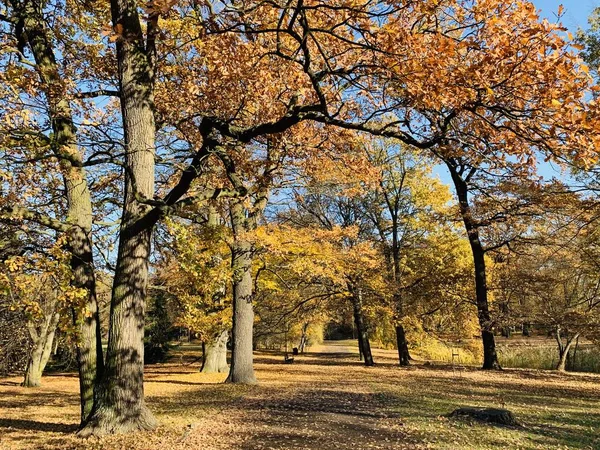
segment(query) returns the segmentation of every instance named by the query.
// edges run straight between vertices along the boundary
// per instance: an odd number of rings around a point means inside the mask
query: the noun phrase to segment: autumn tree
[[[556,339],[558,354],[556,369],[561,371],[565,370],[570,349],[579,337],[595,338],[600,302],[600,282],[597,277],[598,259],[598,242],[595,227],[589,225],[590,214],[595,214],[590,202],[565,193],[561,196],[562,204],[568,204],[563,208],[549,212],[543,220],[538,221],[527,245],[517,245],[512,252],[505,253],[499,269],[501,279],[495,296],[510,306],[512,319],[533,323],[551,333]]]
[[[102,58],[90,27],[103,13],[103,8],[95,8],[89,12],[80,11],[82,20],[78,21],[65,14],[67,6],[64,2],[12,1],[5,3],[5,12],[1,17],[4,29],[2,46],[5,50],[2,57],[4,84],[2,113],[5,125],[3,130],[2,147],[6,166],[13,170],[9,180],[22,188],[13,188],[3,196],[2,215],[5,219],[29,222],[69,235],[65,243],[72,253],[73,288],[86,288],[88,296],[81,308],[74,310],[73,319],[78,328],[77,346],[81,386],[81,418],[83,423],[91,411],[95,384],[103,369],[92,250],[92,196],[86,170],[90,160],[85,160],[83,143],[93,132],[91,127],[77,130],[76,121],[93,117],[95,108],[88,109],[88,114],[82,112],[84,99],[107,94],[100,92],[85,92],[85,87],[71,80],[81,80],[89,70],[90,58],[97,58],[98,78],[87,85],[102,84]],[[64,38],[67,27],[70,33],[79,33],[88,43],[83,51],[71,37]],[[66,66],[61,64],[75,53],[86,56],[82,62]],[[56,193],[61,183],[65,198],[42,191],[43,184]],[[51,9],[56,9],[62,17],[59,21],[47,21]],[[62,177],[60,184],[51,174]],[[42,175],[49,170],[51,175]]]
[[[397,346],[400,365],[408,365],[410,357],[406,335],[403,324],[408,314],[406,302],[403,298],[403,293],[409,286],[419,284],[421,280],[411,276],[411,270],[406,263],[411,257],[411,251],[422,245],[426,236],[438,225],[433,223],[442,220],[449,198],[446,188],[430,175],[430,163],[421,156],[413,149],[382,140],[374,140],[364,146],[368,159],[379,173],[377,184],[373,187],[365,186],[363,192],[357,196],[361,199],[354,203],[358,214],[364,215],[373,225],[371,238],[382,245],[385,257],[392,294],[392,305]]]
[[[0,274],[0,285],[3,297],[7,298],[11,310],[21,311],[26,319],[26,327],[32,343],[25,372],[24,387],[40,387],[42,374],[48,362],[53,348],[56,331],[62,316],[64,322],[68,323],[69,309],[78,309],[80,300],[86,297],[87,291],[83,288],[75,288],[70,285],[72,273],[68,264],[69,255],[61,250],[61,241],[50,247],[46,251],[34,251],[24,256],[14,256],[4,261]]]
[[[155,287],[159,295],[167,296],[168,308],[174,317],[174,324],[188,329],[202,341],[203,349],[203,363],[200,372],[209,373],[227,372],[229,368],[227,361],[227,344],[231,327],[231,266],[230,233],[220,223],[220,218],[214,206],[208,206],[205,214],[199,214],[194,224],[181,219],[167,221],[167,227],[171,241],[161,253],[161,262],[158,266]],[[205,221],[200,221],[201,216]]]

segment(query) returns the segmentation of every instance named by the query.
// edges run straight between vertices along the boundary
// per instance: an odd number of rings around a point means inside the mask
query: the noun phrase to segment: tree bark
[[[566,371],[566,365],[570,349],[572,345],[579,337],[579,333],[577,333],[570,338],[567,339],[565,344],[563,344],[562,337],[560,333],[560,328],[557,329],[555,336],[557,341],[559,353],[559,360],[556,367],[556,370],[562,372]]]
[[[72,226],[67,235],[67,246],[71,253],[70,267],[73,273],[72,286],[86,289],[88,294],[83,305],[73,309],[73,320],[78,332],[77,354],[80,384],[81,424],[86,420],[92,409],[95,385],[103,370],[103,360],[93,259],[91,231],[92,227],[92,202],[81,153],[77,147],[76,130],[73,120],[71,106],[68,100],[66,87],[60,76],[56,59],[42,13],[43,5],[38,1],[12,2],[14,11],[24,25],[23,29],[36,63],[48,104],[48,110],[54,136],[53,150],[60,158],[60,166],[65,186],[68,207],[67,214],[67,222]]]
[[[410,355],[408,347],[408,344],[403,326],[404,325],[398,324],[396,327],[397,349],[398,349],[399,363],[400,366],[408,366],[410,363]]]
[[[229,367],[227,363],[227,343],[229,336],[228,330],[225,330],[217,336],[214,340],[204,344],[204,352],[203,363],[200,371],[203,373],[224,373],[229,371]]]
[[[37,329],[32,325],[28,326],[33,343],[32,351],[28,363],[23,384],[24,387],[39,387],[41,383],[42,374],[49,360],[52,350],[56,330],[60,317],[58,312],[53,312],[47,317],[46,317],[42,326]]]
[[[484,359],[482,368],[485,370],[497,370],[501,369],[500,365],[498,361],[493,330],[493,324],[489,310],[485,256],[485,252],[480,240],[478,227],[473,218],[471,209],[468,198],[468,187],[466,182],[462,179],[455,166],[446,162],[452,177],[458,197],[461,215],[468,237],[473,256],[475,273],[476,302],[478,313],[478,319],[480,324],[483,347]]]
[[[254,321],[253,300],[253,290],[251,270],[252,266],[252,245],[243,238],[243,234],[247,231],[245,225],[246,221],[244,208],[241,202],[237,201],[231,205],[231,218],[234,236],[234,241],[232,255],[233,279],[233,317],[232,340],[232,355],[230,372],[226,382],[250,384],[257,383],[253,368],[253,325]]]
[[[300,353],[304,353],[307,342],[307,332],[309,325],[308,321],[307,322],[303,324],[301,337],[298,349]]]
[[[357,330],[359,349],[363,356],[365,366],[374,366],[373,357],[371,351],[367,328],[364,320],[362,308],[362,289],[358,286],[351,286],[351,299],[353,306],[354,319]]]
[[[141,430],[152,430],[158,425],[156,420],[145,404],[143,382],[144,364],[144,320],[151,238],[154,222],[146,216],[150,208],[139,199],[152,199],[154,194],[155,122],[154,118],[153,71],[153,30],[148,29],[148,42],[144,43],[144,36],[138,14],[138,5],[133,0],[111,0],[113,26],[123,31],[117,39],[117,55],[126,155],[125,194],[119,241],[119,247],[113,284],[110,314],[109,336],[104,375],[100,384],[100,391],[91,416],[84,428],[80,432],[80,436],[112,434]]]

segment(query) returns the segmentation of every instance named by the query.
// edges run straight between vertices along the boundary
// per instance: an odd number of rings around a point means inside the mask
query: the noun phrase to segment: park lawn
[[[78,421],[78,381],[75,374],[52,374],[45,377],[41,389],[26,389],[19,386],[20,378],[0,378],[0,449],[340,449],[488,449],[492,448],[529,449],[600,449],[600,376],[571,374],[563,375],[547,371],[513,370],[491,373],[469,368],[416,364],[409,368],[395,367],[394,351],[375,350],[377,366],[372,368],[361,367],[355,355],[339,352],[331,345],[325,352],[296,357],[294,364],[284,364],[281,354],[258,352],[255,357],[259,385],[237,386],[222,384],[225,374],[208,375],[199,373],[195,350],[182,350],[167,363],[147,367],[145,388],[148,404],[162,423],[157,431],[82,440],[74,436]],[[523,426],[510,428],[446,418],[446,414],[460,406],[506,407],[512,411]]]

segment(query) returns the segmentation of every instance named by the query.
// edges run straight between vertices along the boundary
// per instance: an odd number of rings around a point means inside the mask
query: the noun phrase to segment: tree
[[[5,116],[21,115],[24,119],[19,126],[9,129],[3,145],[8,145],[7,151],[13,161],[15,148],[24,147],[24,162],[38,165],[48,158],[56,158],[63,180],[67,206],[62,211],[62,221],[53,219],[51,213],[47,215],[23,206],[4,206],[3,215],[12,220],[19,219],[35,222],[60,232],[68,232],[67,245],[72,255],[70,263],[73,271],[73,288],[86,288],[88,296],[81,308],[73,309],[73,319],[79,329],[77,343],[80,378],[81,414],[82,424],[92,409],[95,384],[103,369],[103,363],[92,251],[92,203],[82,152],[78,147],[77,136],[71,101],[73,96],[65,79],[69,75],[61,70],[56,55],[57,39],[54,30],[50,29],[45,17],[47,13],[45,1],[8,1],[9,15],[1,18],[12,32],[6,46],[13,54],[20,55],[16,59],[11,55],[4,59],[5,67],[14,76],[8,81],[20,90],[20,95],[36,100],[42,98],[52,133],[47,137],[41,125],[18,99],[11,99],[4,112]],[[16,80],[14,71],[25,72],[25,82]],[[28,63],[25,58],[26,48],[33,55],[33,63]],[[70,49],[62,48],[63,54],[70,54]],[[37,82],[31,78],[35,74]]]
[[[600,303],[600,280],[598,276],[597,232],[588,224],[590,209],[572,194],[562,194],[559,204],[568,206],[549,212],[544,219],[536,224],[535,234],[530,237],[530,243],[526,246],[515,246],[514,253],[508,253],[499,269],[502,280],[499,297],[512,307],[512,313],[518,320],[532,322],[548,330],[556,339],[558,354],[556,370],[565,371],[570,349],[580,336],[594,339],[597,333],[595,329]]]
[[[60,249],[62,243],[60,239],[55,246],[49,248],[47,254],[40,251],[23,256],[14,256],[4,261],[0,276],[2,295],[8,297],[11,310],[22,311],[26,319],[26,327],[31,340],[31,345],[25,373],[24,387],[40,387],[42,374],[50,357],[56,332],[61,316],[65,317],[65,311],[76,308],[81,299],[87,297],[87,291],[83,288],[75,288],[70,284],[72,272],[68,264],[69,254]]]
[[[126,154],[125,187],[117,260],[114,277],[111,301],[109,335],[105,371],[100,381],[99,394],[95,400],[92,414],[80,432],[81,436],[98,435],[135,430],[151,430],[157,426],[156,420],[145,404],[143,392],[143,345],[145,301],[148,278],[148,261],[150,253],[150,242],[154,221],[145,217],[151,208],[142,201],[154,197],[155,120],[154,115],[154,89],[157,27],[159,16],[158,10],[149,14],[145,36],[140,20],[137,3],[125,0],[112,0],[111,5],[113,27],[117,34],[116,40],[119,86]]]
[[[230,240],[230,233],[220,223],[216,207],[211,205],[201,210],[198,215],[206,220],[201,223],[190,223],[184,219],[167,221],[169,240],[162,253],[162,259],[157,269],[156,286],[157,295],[165,296],[168,306],[174,317],[174,323],[191,331],[203,342],[203,361],[201,373],[221,373],[230,370],[227,361],[227,345],[231,323],[231,290],[228,286],[232,278]]]
[[[370,161],[380,173],[377,186],[365,189],[356,205],[358,214],[364,214],[374,226],[372,239],[382,245],[387,262],[388,277],[392,286],[392,305],[399,361],[400,366],[409,365],[410,356],[403,321],[408,314],[406,302],[402,295],[410,284],[419,283],[407,273],[408,266],[405,262],[410,256],[411,251],[420,246],[432,228],[431,222],[438,219],[433,216],[443,214],[449,199],[445,187],[431,177],[429,163],[418,156],[416,150],[400,145],[392,145],[390,141],[375,140],[369,145],[364,146]]]

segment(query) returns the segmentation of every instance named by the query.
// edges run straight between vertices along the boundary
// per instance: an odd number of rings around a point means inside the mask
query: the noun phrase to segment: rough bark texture
[[[205,343],[204,348],[204,355],[202,367],[200,371],[203,373],[224,373],[229,371],[229,367],[227,363],[227,342],[229,338],[229,332],[226,330],[221,333],[212,341]]]
[[[493,330],[493,323],[489,311],[486,268],[485,259],[485,252],[479,237],[479,230],[477,224],[474,220],[468,198],[468,188],[467,184],[461,177],[454,165],[447,163],[455,186],[459,202],[461,216],[467,233],[474,261],[475,273],[476,302],[483,346],[484,359],[482,368],[486,370],[497,370],[501,368],[498,361]]]
[[[232,254],[233,280],[233,317],[232,340],[232,355],[230,372],[226,382],[235,383],[245,383],[249,384],[256,383],[256,379],[253,368],[253,325],[254,319],[253,302],[253,289],[251,272],[252,260],[252,245],[240,237],[246,232],[244,207],[241,202],[235,202],[231,207],[231,217],[235,239]]]
[[[113,285],[110,314],[109,337],[105,368],[94,410],[87,424],[79,433],[83,436],[122,433],[138,430],[151,430],[157,426],[156,420],[145,404],[143,382],[144,362],[143,347],[145,305],[151,235],[154,223],[146,217],[149,207],[137,200],[154,198],[154,184],[155,129],[153,87],[153,44],[145,42],[138,14],[138,6],[135,1],[113,0],[111,6],[114,27],[123,30],[122,35],[117,41],[117,54],[125,143],[127,152],[125,176],[125,197],[120,234],[118,255]]]
[[[60,316],[57,312],[53,312],[45,317],[44,321],[40,327],[36,327],[32,325],[29,326],[29,330],[33,343],[32,349],[26,370],[23,386],[28,387],[40,387],[42,375],[50,357],[52,351],[54,338]]]
[[[373,366],[374,363],[369,341],[367,328],[364,320],[362,308],[362,291],[360,287],[352,285],[351,290],[352,295],[351,299],[353,306],[354,319],[357,331],[359,347],[359,353],[362,353],[365,366]]]
[[[78,288],[84,288],[89,292],[84,305],[73,310],[73,319],[79,333],[77,349],[80,383],[81,418],[82,424],[92,410],[95,385],[103,370],[103,361],[93,260],[91,232],[92,226],[92,203],[81,153],[77,147],[75,127],[65,85],[59,74],[58,66],[50,38],[42,14],[43,2],[35,1],[13,2],[16,15],[22,20],[24,33],[36,63],[48,104],[48,111],[53,131],[53,150],[60,158],[60,166],[64,181],[68,207],[67,222],[72,226],[68,233],[67,246],[72,254],[70,263],[73,274],[72,285]]]

